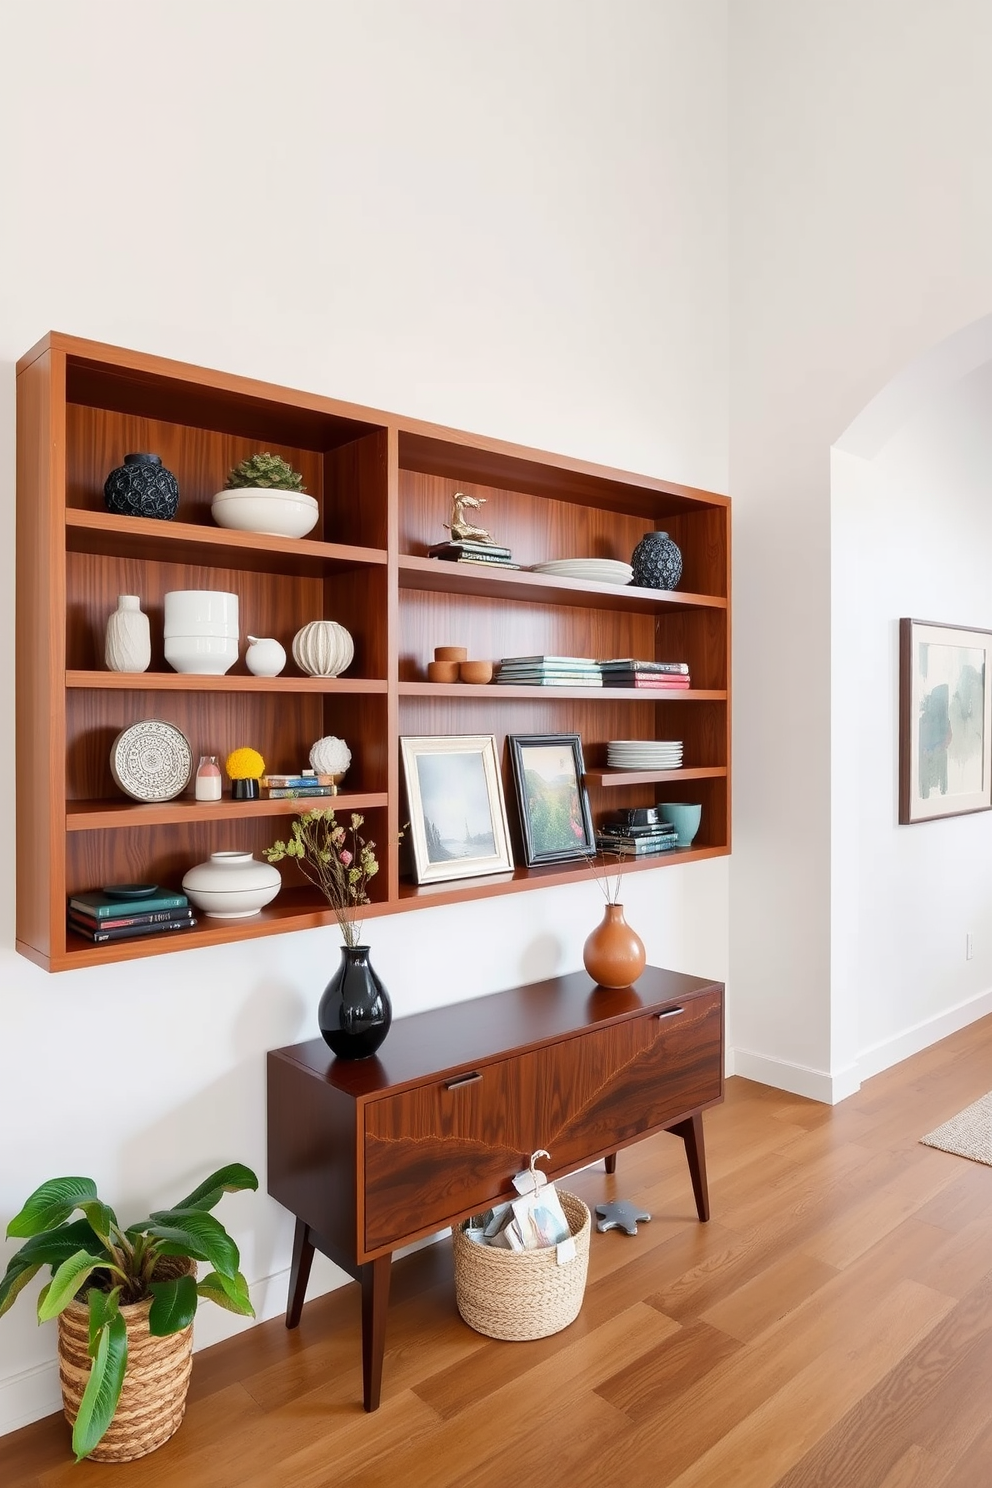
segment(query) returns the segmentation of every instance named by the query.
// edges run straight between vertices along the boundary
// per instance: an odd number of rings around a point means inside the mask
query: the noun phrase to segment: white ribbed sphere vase
[[[105,644],[105,661],[108,668],[117,672],[143,672],[149,667],[151,656],[149,619],[141,610],[139,596],[119,595],[118,608],[110,616],[107,622]]]
[[[335,621],[321,620],[308,623],[294,637],[292,649],[294,659],[303,672],[313,676],[337,676],[349,666],[354,656],[354,645],[350,633]]]

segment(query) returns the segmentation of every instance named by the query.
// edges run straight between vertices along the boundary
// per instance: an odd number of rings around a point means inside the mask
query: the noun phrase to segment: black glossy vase
[[[351,947],[341,946],[341,964],[323,992],[318,1008],[318,1023],[321,1035],[336,1056],[345,1059],[360,1059],[374,1055],[385,1039],[391,1026],[392,1009],[388,992],[369,963],[369,947],[365,945]]]
[[[179,504],[179,487],[175,476],[163,466],[160,455],[146,453],[125,454],[124,464],[111,472],[105,481],[104,492],[106,510],[115,514],[170,520],[175,517]]]
[[[682,559],[679,547],[665,532],[653,531],[645,534],[634,550],[631,561],[633,572],[632,583],[637,586],[666,590],[675,589],[682,574]]]

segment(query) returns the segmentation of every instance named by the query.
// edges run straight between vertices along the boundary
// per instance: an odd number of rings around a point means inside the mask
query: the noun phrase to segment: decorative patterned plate
[[[184,790],[192,774],[192,756],[190,744],[185,735],[171,723],[149,718],[124,729],[115,739],[110,752],[110,767],[115,784],[126,794],[139,801],[154,802],[172,799]]]

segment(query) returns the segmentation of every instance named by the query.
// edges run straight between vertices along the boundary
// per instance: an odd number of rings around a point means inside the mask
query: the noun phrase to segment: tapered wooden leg
[[[363,1265],[361,1269],[364,1409],[368,1412],[375,1411],[379,1406],[392,1255],[387,1254]]]
[[[294,1237],[286,1318],[286,1327],[293,1328],[299,1324],[301,1316],[314,1253],[314,1248],[309,1228],[301,1219],[297,1218]]]
[[[691,1181],[699,1219],[704,1222],[710,1218],[702,1119],[702,1113],[698,1112],[670,1129],[682,1138],[685,1146]]]
[[[605,1170],[607,1174],[615,1174],[617,1161],[617,1153],[613,1152],[604,1158]]]

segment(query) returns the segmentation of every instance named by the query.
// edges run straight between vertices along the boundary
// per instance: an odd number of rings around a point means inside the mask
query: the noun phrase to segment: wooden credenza
[[[320,1038],[268,1054],[268,1192],[297,1216],[286,1325],[299,1323],[315,1247],[362,1283],[364,1405],[371,1412],[379,1403],[392,1251],[513,1195],[511,1179],[538,1147],[551,1152],[547,1173],[555,1180],[601,1157],[614,1172],[617,1149],[660,1130],[673,1130],[684,1141],[699,1219],[709,1218],[701,1112],[723,1098],[724,1036],[723,984],[647,966],[634,988],[611,990],[595,987],[585,972],[567,975],[397,1020],[377,1057],[359,1061],[336,1060]]]

